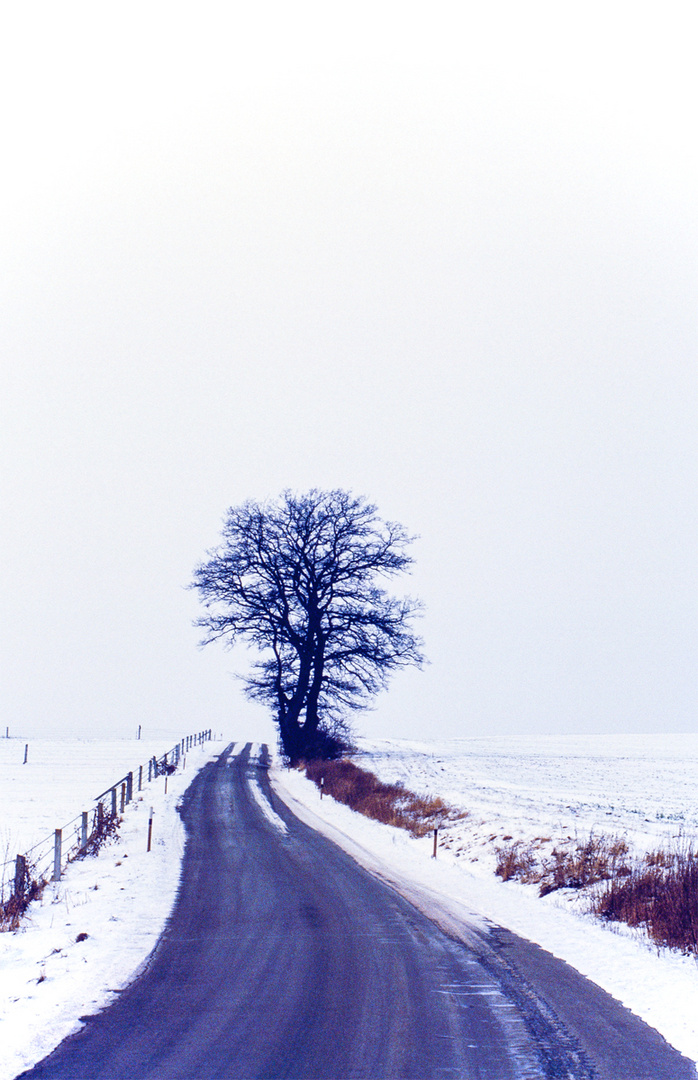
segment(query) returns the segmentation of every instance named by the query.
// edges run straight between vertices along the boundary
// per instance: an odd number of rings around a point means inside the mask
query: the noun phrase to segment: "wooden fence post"
[[[26,860],[25,856],[18,854],[16,857],[14,887],[14,896],[21,901],[25,892],[27,881],[27,876]]]
[[[60,881],[61,877],[62,845],[62,829],[56,829],[54,836],[54,858],[53,881]]]
[[[123,816],[125,807],[126,797],[126,783],[122,782],[121,786],[120,797],[120,816]]]
[[[143,770],[143,766],[141,765],[140,764],[139,768],[138,791],[140,792],[142,789]]]
[[[87,846],[88,832],[88,813],[83,810],[81,821],[81,838],[80,845],[81,851],[85,851]]]
[[[131,770],[127,776],[127,782],[126,802],[129,803],[133,798],[133,773]]]
[[[25,744],[24,757],[23,764],[26,764],[28,759],[28,744]]]
[[[97,806],[97,834],[101,837],[103,832],[104,826],[104,808],[101,799]]]
[[[117,796],[116,787],[111,789],[111,815],[114,819],[117,815]]]

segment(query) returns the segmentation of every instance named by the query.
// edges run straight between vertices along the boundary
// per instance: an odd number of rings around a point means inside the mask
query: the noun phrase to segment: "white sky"
[[[230,677],[235,660],[214,647],[197,652],[196,597],[182,590],[233,503],[311,486],[351,488],[421,536],[409,590],[424,598],[428,670],[401,675],[359,726],[367,735],[471,735],[520,732],[694,730],[696,714],[696,20],[690,3],[201,3],[67,3],[20,4],[4,14],[0,37],[2,314],[2,716],[12,732],[123,732],[181,722],[185,730],[234,720],[252,738],[270,731]]]

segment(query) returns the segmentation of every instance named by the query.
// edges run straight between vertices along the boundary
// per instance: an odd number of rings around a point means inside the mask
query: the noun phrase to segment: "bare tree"
[[[292,762],[304,757],[335,756],[341,749],[349,712],[366,707],[371,697],[386,686],[389,674],[400,667],[423,664],[420,640],[410,626],[421,605],[415,599],[390,597],[380,582],[408,569],[413,560],[405,551],[412,539],[399,524],[379,520],[376,507],[344,491],[313,491],[297,496],[287,490],[276,503],[247,502],[227,511],[221,542],[196,569],[191,587],[197,590],[207,613],[196,622],[207,631],[202,646],[218,639],[231,647],[240,640],[256,646],[262,655],[244,680],[249,698],[271,705],[277,722],[283,751]]]

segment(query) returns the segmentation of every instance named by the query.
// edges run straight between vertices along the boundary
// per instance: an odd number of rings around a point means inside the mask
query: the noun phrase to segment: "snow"
[[[419,743],[396,740],[362,741],[357,762],[390,783],[398,781],[417,793],[437,795],[469,814],[440,830],[438,859],[432,859],[433,837],[414,839],[406,832],[373,822],[325,796],[299,772],[273,768],[274,789],[300,817],[332,838],[368,869],[390,882],[419,907],[449,929],[472,920],[499,924],[534,942],[576,968],[652,1026],[686,1057],[698,1062],[698,966],[694,958],[653,946],[642,932],[604,922],[586,912],[579,893],[565,889],[540,899],[537,887],[502,881],[494,875],[495,847],[507,837],[526,840],[543,839],[549,846],[594,832],[626,838],[635,853],[694,839],[698,823],[698,735],[654,736],[568,736],[532,739],[483,738],[439,743]]]
[[[209,742],[188,750],[185,767],[169,777],[167,795],[162,775],[139,791],[126,809],[119,834],[95,856],[71,862],[59,883],[50,883],[24,916],[19,931],[0,934],[0,1080],[8,1080],[40,1060],[70,1033],[80,1029],[80,1017],[106,1006],[133,978],[157,942],[174,903],[179,882],[185,830],[175,807],[197,771],[221,749],[221,743]],[[91,809],[93,798],[152,755],[159,757],[177,741],[177,732],[157,741],[95,740],[34,740],[30,745],[27,765],[23,765],[24,742],[0,739],[0,824],[4,850],[12,855],[26,850],[82,811]],[[152,851],[147,852],[147,833],[151,806],[154,810]]]
[[[288,828],[285,821],[274,811],[259,784],[256,780],[250,779],[249,784],[250,789],[253,796],[262,813],[278,832],[284,835],[288,835]]]
[[[273,765],[270,773],[276,791],[302,819],[329,835],[362,864],[400,889],[408,898],[447,928],[496,922],[541,945],[585,974],[658,1030],[684,1055],[698,1061],[698,967],[694,959],[652,947],[640,932],[606,925],[582,910],[578,893],[559,892],[540,899],[535,887],[503,882],[494,876],[495,848],[507,835],[517,839],[583,837],[591,831],[626,837],[636,851],[688,841],[698,831],[698,735],[561,737],[550,739],[478,739],[425,743],[392,740],[361,742],[359,762],[388,781],[400,780],[411,790],[440,796],[469,815],[443,827],[437,860],[432,859],[432,837],[415,840],[406,833],[366,819],[324,796],[299,773]],[[0,1080],[8,1080],[41,1059],[80,1024],[80,1017],[103,1008],[134,978],[158,940],[176,897],[185,835],[176,805],[197,770],[221,750],[223,744],[214,742],[188,752],[185,769],[168,778],[167,796],[162,777],[135,793],[116,840],[92,857],[70,863],[60,883],[48,885],[39,901],[31,906],[18,931],[0,935]],[[24,742],[0,739],[0,839],[9,860],[92,806],[93,797],[153,754],[159,757],[177,739],[177,732],[156,742],[113,740],[35,740],[30,744],[28,765],[22,765]],[[275,827],[284,826],[252,778],[251,791]],[[153,849],[146,853],[149,808],[154,807]]]

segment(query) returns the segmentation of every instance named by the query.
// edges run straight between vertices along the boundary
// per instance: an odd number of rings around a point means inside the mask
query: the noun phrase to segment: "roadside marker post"
[[[147,852],[151,851],[152,834],[153,822],[153,818],[154,812],[153,807],[150,807],[150,812],[148,828],[147,848]]]
[[[436,859],[437,857],[438,829],[438,828],[434,828],[433,835],[433,858]]]

